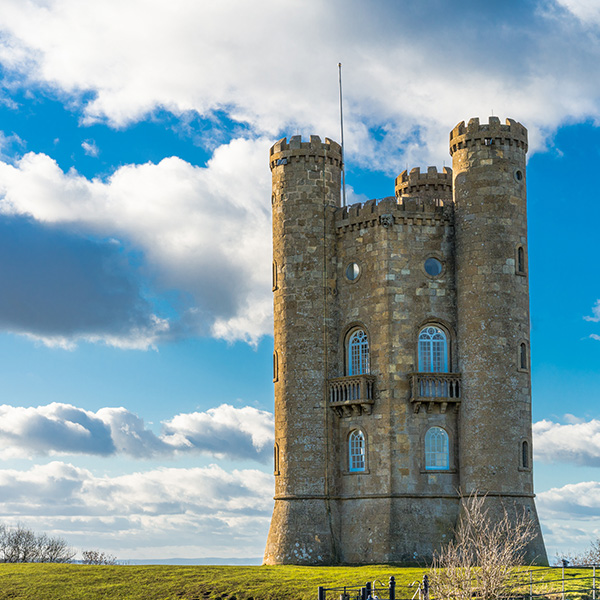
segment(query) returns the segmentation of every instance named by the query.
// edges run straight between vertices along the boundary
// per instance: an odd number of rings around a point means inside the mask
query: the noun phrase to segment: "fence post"
[[[371,591],[371,581],[367,582],[365,587],[366,593],[366,597],[369,598],[370,598],[372,594]]]
[[[319,586],[318,589],[318,600],[325,600],[325,589],[323,586]]]
[[[365,586],[360,589],[360,599],[363,600],[367,600],[367,595]]]
[[[565,600],[565,568],[568,563],[569,562],[564,559],[562,559],[562,600]]]
[[[532,578],[532,571],[529,571],[529,599],[532,600],[533,593]]]
[[[389,579],[389,600],[395,600],[395,578],[392,574]]]
[[[426,573],[423,578],[422,586],[423,592],[423,600],[429,600],[429,581],[428,576]]]
[[[593,600],[596,600],[596,567],[594,564],[593,569],[593,583],[592,587],[593,593]]]

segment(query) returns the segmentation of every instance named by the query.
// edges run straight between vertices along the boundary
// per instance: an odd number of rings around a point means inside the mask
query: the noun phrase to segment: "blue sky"
[[[528,171],[536,492],[549,553],[582,549],[600,534],[600,304],[597,178],[600,142],[600,7],[591,0],[418,1],[384,2],[129,0],[0,0],[0,390],[0,519],[62,536],[79,549],[97,548],[127,559],[230,557],[261,557],[272,509],[271,259],[269,146],[278,138],[299,133],[338,139],[337,62],[344,64],[347,179],[350,202],[393,195],[395,176],[408,166],[449,166],[448,133],[460,120],[491,115],[519,119],[531,132]]]

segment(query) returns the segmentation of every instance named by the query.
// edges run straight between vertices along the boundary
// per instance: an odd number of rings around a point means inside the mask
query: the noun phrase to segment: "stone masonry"
[[[486,125],[475,119],[455,126],[449,138],[453,169],[402,172],[396,180],[395,197],[344,207],[340,207],[341,149],[337,143],[314,136],[304,143],[299,136],[280,140],[271,149],[273,232],[275,439],[275,506],[264,558],[265,564],[422,563],[451,536],[460,516],[462,499],[472,493],[485,494],[491,515],[525,510],[538,528],[526,560],[544,565],[547,560],[534,502],[531,449],[531,405],[525,163],[527,131],[519,122],[491,117]],[[358,331],[368,342],[368,353],[358,373],[352,359],[352,336]],[[420,341],[425,332],[435,332],[445,340],[434,347]],[[423,368],[426,348],[436,347],[433,368]]]

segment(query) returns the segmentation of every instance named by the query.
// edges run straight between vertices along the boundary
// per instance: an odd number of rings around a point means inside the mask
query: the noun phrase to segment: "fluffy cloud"
[[[573,422],[566,424],[557,423],[547,420],[543,420],[533,424],[534,445],[535,459],[550,463],[557,462],[566,462],[574,464],[593,466],[600,466],[600,420],[593,419],[587,422]]]
[[[215,465],[203,468],[164,468],[112,477],[99,477],[84,469],[60,462],[32,467],[29,471],[0,470],[0,485],[3,491],[0,507],[4,522],[19,521],[35,529],[66,537],[70,543],[80,548],[98,547],[113,552],[122,558],[160,558],[190,556],[261,556],[272,508],[273,477],[258,470],[236,470],[228,472]]]
[[[537,495],[537,503],[541,511],[556,515],[560,515],[564,519],[568,518],[581,519],[600,519],[600,482],[592,481],[565,485],[560,488],[553,488]]]
[[[169,323],[153,313],[148,301],[134,298],[141,293],[122,278],[115,258],[103,268],[88,271],[87,278],[94,289],[106,289],[97,303],[85,305],[77,288],[38,276],[49,259],[31,260],[34,269],[10,273],[26,300],[21,305],[17,332],[28,333],[49,343],[64,343],[81,338],[121,346],[140,346],[151,344],[159,337],[209,333],[220,338],[253,342],[271,329],[269,172],[266,163],[268,143],[264,138],[253,141],[238,139],[218,148],[205,168],[196,167],[176,157],[166,158],[158,164],[127,165],[120,168],[106,181],[87,179],[74,172],[64,173],[51,158],[43,154],[26,154],[16,164],[0,163],[0,213],[6,216],[28,217],[71,235],[75,232],[102,239],[118,239],[124,252],[134,247],[143,257],[145,278],[152,283],[155,294],[173,295],[178,290],[173,309],[178,316]],[[114,320],[112,328],[86,323],[60,327],[52,312],[32,307],[27,315],[24,308],[33,294],[33,286],[40,292],[30,299],[34,305],[44,297],[46,287],[56,292],[56,303],[61,306],[66,318],[100,307],[98,319]],[[103,251],[118,256],[119,246],[104,242]],[[50,320],[57,331],[49,332],[35,319]],[[9,257],[12,248],[0,248]],[[0,305],[0,322],[6,308]],[[70,259],[80,264],[82,257]]]
[[[193,452],[209,454],[221,458],[258,460],[265,463],[271,458],[273,440],[273,417],[271,413],[250,407],[236,408],[225,404],[207,411],[176,415],[173,419],[163,423],[163,432],[158,436],[145,426],[143,419],[124,408],[103,408],[94,413],[68,404],[54,403],[48,405],[28,408],[0,405],[0,457],[9,458],[37,455],[89,454],[105,456],[116,454],[123,454],[137,458],[147,458]]]
[[[72,346],[76,339],[94,340],[100,338],[122,347],[143,348],[153,343],[157,336],[169,328],[166,323],[155,315],[151,305],[142,293],[141,284],[118,243],[113,240],[97,240],[58,230],[23,217],[0,215],[0,286],[4,292],[0,295],[0,327],[5,331],[28,335],[51,345]]]
[[[338,137],[336,63],[343,61],[349,150],[352,160],[371,160],[369,164],[397,171],[408,161],[447,157],[447,130],[459,120],[475,115],[486,117],[491,112],[520,119],[531,128],[533,145],[539,147],[543,136],[566,120],[597,118],[600,112],[600,94],[595,82],[600,74],[594,35],[600,20],[593,0],[567,0],[485,5],[480,2],[464,2],[460,10],[440,0],[425,3],[315,1],[279,3],[273,0],[249,3],[237,0],[209,3],[181,0],[175,10],[163,0],[102,0],[89,5],[73,0],[4,0],[0,26],[5,33],[0,46],[0,60],[11,69],[14,78],[40,82],[81,100],[87,121],[106,120],[119,127],[144,117],[159,107],[181,115],[191,110],[208,117],[217,110],[270,136],[299,127]]]
[[[596,27],[600,26],[600,7],[595,0],[557,0],[557,3],[579,19],[584,25],[586,24],[591,27]]]
[[[592,308],[592,315],[594,316],[586,316],[583,318],[587,321],[594,322],[600,322],[600,300],[597,300],[595,304]]]

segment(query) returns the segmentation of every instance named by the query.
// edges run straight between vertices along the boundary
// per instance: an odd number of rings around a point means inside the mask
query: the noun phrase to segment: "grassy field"
[[[150,600],[317,600],[317,586],[334,587],[349,585],[363,586],[366,581],[379,580],[387,585],[390,574],[397,579],[397,598],[411,598],[416,588],[407,588],[413,582],[421,579],[427,569],[394,567],[390,565],[354,567],[297,567],[291,566],[269,567],[209,566],[94,566],[46,564],[0,564],[0,599],[63,600],[95,600],[99,599]],[[559,600],[560,594],[549,596],[550,589],[559,591],[562,585],[555,580],[560,576],[560,570],[534,569],[534,581],[547,581],[533,592]],[[585,583],[575,580],[585,572],[570,569],[567,578],[572,579],[566,586],[568,598],[589,598],[589,592],[575,591]],[[528,592],[529,570],[522,572],[525,596]],[[328,594],[328,600],[337,600],[339,592]],[[585,585],[589,589],[590,582],[586,580]]]
[[[378,579],[387,584],[390,575],[394,575],[399,585],[407,585],[423,576],[426,570],[381,566],[355,567],[296,567],[160,566],[97,566],[42,564],[0,564],[0,599],[72,600],[120,599],[135,600],[210,600],[316,600],[318,586],[364,585],[367,580]]]

